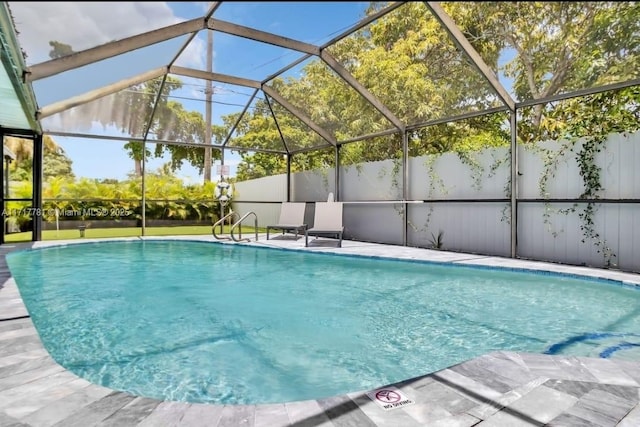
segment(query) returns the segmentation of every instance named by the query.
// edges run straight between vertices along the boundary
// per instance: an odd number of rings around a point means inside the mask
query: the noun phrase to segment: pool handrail
[[[238,213],[234,211],[230,211],[229,213],[214,223],[212,227],[212,231],[213,237],[217,239],[218,240],[231,240],[231,238],[227,236],[219,236],[215,231],[217,226],[222,224],[229,218],[235,215],[235,216],[239,218],[239,214]]]
[[[233,224],[230,231],[231,239],[236,242],[245,241],[251,241],[247,238],[242,239],[241,224],[248,216],[252,215],[254,216],[254,220],[255,240],[258,241],[258,220],[257,215],[254,211],[250,211],[241,217],[237,222]],[[239,239],[236,239],[235,234],[234,236],[234,231],[238,226],[240,229]]]

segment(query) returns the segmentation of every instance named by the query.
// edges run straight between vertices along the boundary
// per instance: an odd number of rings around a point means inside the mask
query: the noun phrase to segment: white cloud
[[[204,70],[205,69],[206,55],[206,42],[199,37],[195,37],[181,54],[175,64],[181,66]],[[213,57],[215,60],[215,52],[213,52]],[[203,30],[202,32],[207,30]]]
[[[50,48],[49,41],[56,41],[70,45],[76,51],[87,49],[111,41],[121,39],[183,21],[183,19],[177,17],[166,2],[9,2],[19,35],[19,40],[28,57],[26,62],[33,64],[48,60]],[[187,56],[195,58],[198,53],[198,45],[188,51]]]

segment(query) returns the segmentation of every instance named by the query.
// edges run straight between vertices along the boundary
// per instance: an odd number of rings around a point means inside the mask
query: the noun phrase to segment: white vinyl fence
[[[397,159],[367,163],[340,168],[340,189],[336,191],[334,170],[294,173],[291,178],[291,201],[308,201],[306,218],[310,225],[313,218],[313,202],[326,200],[330,192],[336,193],[345,204],[344,217],[346,239],[402,245],[406,236],[406,245],[509,257],[511,244],[510,177],[510,156],[507,148],[493,148],[461,157],[456,153],[410,158],[408,164],[408,204],[397,202],[403,200],[403,170]],[[518,146],[517,217],[517,257],[587,266],[619,268],[626,271],[640,271],[640,176],[640,136],[640,132],[630,135],[616,134],[609,137],[603,150],[595,156],[603,189],[596,196],[604,201],[591,204],[593,210],[584,210],[590,205],[571,201],[584,194],[584,186],[576,156],[580,149],[580,142],[566,150],[567,143],[547,142],[532,147]],[[261,226],[277,222],[280,202],[287,200],[286,174],[237,183],[233,208],[241,214],[256,211]]]

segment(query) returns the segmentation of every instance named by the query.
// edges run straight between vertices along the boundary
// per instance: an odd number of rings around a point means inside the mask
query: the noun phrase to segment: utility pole
[[[210,146],[212,142],[212,102],[213,86],[211,80],[207,80],[205,92],[206,96],[205,125],[206,123],[205,134],[205,144],[207,145],[204,149],[204,168],[203,172],[204,176],[204,182],[206,183],[211,181],[212,158],[212,150]],[[207,31],[207,71],[211,73],[212,71],[213,41],[213,30],[209,29]]]

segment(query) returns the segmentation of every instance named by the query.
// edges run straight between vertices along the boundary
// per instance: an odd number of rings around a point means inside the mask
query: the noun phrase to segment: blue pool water
[[[59,364],[94,383],[144,396],[168,400],[234,404],[270,403],[318,398],[377,387],[432,372],[497,349],[601,357],[640,358],[640,292],[629,287],[575,277],[313,253],[214,243],[175,241],[118,241],[72,245],[14,252],[6,258],[25,303],[46,348]]]

